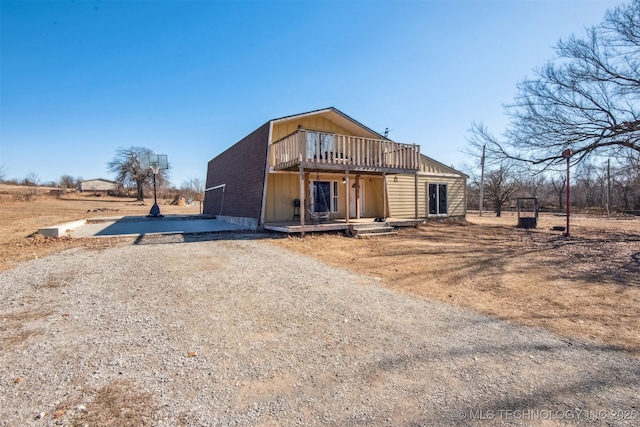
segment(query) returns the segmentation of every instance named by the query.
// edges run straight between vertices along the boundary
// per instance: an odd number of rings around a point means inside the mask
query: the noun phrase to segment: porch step
[[[371,232],[367,231],[367,232],[355,234],[353,237],[358,238],[364,238],[382,236],[396,235],[398,233],[394,231],[376,232]]]
[[[394,231],[394,227],[389,226],[387,223],[367,223],[365,224],[354,224],[349,228],[349,232],[351,236],[360,238],[365,237],[380,236],[387,235],[391,235],[398,234]]]

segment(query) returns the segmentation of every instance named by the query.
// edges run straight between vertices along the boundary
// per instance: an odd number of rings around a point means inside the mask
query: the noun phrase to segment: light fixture
[[[398,178],[396,175],[393,180],[395,184],[396,183],[398,182]]]
[[[346,178],[343,177],[342,180],[342,184],[346,184]]]

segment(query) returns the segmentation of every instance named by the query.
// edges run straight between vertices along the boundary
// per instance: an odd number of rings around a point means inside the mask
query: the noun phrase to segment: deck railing
[[[414,144],[404,144],[381,139],[375,139],[321,132],[301,129],[273,143],[271,150],[270,165],[276,169],[285,169],[294,167],[304,163],[313,163],[319,166],[326,165],[341,165],[347,167],[371,169],[394,169],[415,170],[419,169],[419,146]]]

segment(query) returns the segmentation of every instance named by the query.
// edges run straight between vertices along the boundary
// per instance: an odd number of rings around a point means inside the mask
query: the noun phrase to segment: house
[[[354,222],[384,218],[412,221],[448,217],[466,217],[466,175],[421,154],[419,145],[395,142],[379,134],[338,110],[332,107],[268,121],[208,163],[204,205],[204,213],[215,215],[220,219],[249,226],[254,229],[260,228],[290,232],[321,229],[344,229]]]
[[[100,178],[95,179],[81,181],[80,184],[79,191],[83,192],[88,191],[96,193],[106,193],[110,192],[115,191],[116,187],[116,182]]]

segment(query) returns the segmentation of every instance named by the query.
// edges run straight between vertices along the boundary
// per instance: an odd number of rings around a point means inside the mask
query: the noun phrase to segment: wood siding
[[[290,174],[269,174],[267,182],[267,195],[265,215],[265,222],[286,221],[293,221],[293,199],[300,199],[299,184],[299,174],[292,173]],[[301,214],[305,207],[300,207]]]
[[[265,222],[293,221],[293,200],[299,198],[299,187],[300,179],[298,173],[269,173],[267,185],[267,196],[265,216]],[[362,176],[361,180],[364,187],[364,211],[366,217],[377,217],[383,215],[383,208],[382,193],[383,185],[381,176],[374,177]],[[343,174],[334,174],[320,173],[318,177],[315,173],[311,173],[309,179],[314,182],[317,178],[321,181],[338,182],[338,212],[332,213],[330,218],[345,218],[345,197],[346,185],[342,183]],[[350,179],[355,179],[355,175],[351,174]]]
[[[347,130],[339,126],[322,116],[306,116],[295,120],[287,121],[283,123],[278,123],[274,124],[272,134],[272,141],[277,141],[297,131],[299,125],[303,128],[313,130],[331,133],[344,134],[350,134]]]
[[[448,211],[446,216],[453,217],[466,217],[466,176],[457,171],[421,154],[420,163],[420,171],[418,175],[418,218],[428,218],[428,184],[447,184],[448,200]],[[387,176],[389,204],[389,216],[399,218],[413,218],[415,214],[415,174]],[[397,182],[393,179],[397,177]]]
[[[418,218],[428,218],[428,198],[427,193],[429,184],[447,184],[448,200],[448,212],[446,216],[455,217],[464,217],[466,214],[466,177],[446,177],[435,175],[424,175],[420,174],[418,177]],[[414,175],[397,175],[398,180],[394,183],[394,177],[388,175],[389,216],[396,218],[413,218],[415,214],[415,192]]]
[[[375,177],[365,177],[363,178],[365,190],[365,209],[366,217],[380,217],[384,216],[383,197],[383,181],[381,176],[377,176]]]

